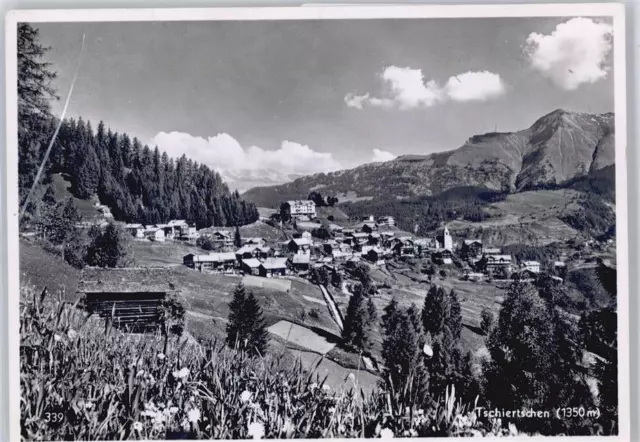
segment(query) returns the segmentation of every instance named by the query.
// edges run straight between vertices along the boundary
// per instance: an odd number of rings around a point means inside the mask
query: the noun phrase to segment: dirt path
[[[344,326],[343,321],[342,315],[336,305],[335,301],[333,297],[325,286],[319,285],[320,289],[322,293],[326,303],[334,320],[337,324],[341,332]]]

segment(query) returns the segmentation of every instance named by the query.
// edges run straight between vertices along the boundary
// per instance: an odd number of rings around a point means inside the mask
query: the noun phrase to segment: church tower
[[[443,237],[443,245],[445,250],[453,251],[453,242],[452,237],[449,231],[447,226],[445,226]]]

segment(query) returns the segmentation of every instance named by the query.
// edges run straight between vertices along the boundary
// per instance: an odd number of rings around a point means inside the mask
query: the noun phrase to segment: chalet
[[[163,230],[165,240],[173,240],[174,238],[174,229],[168,226],[168,224],[156,224],[155,227],[159,229]]]
[[[360,261],[360,257],[355,255],[353,255],[348,258],[347,257],[346,264],[347,268],[355,268]]]
[[[78,293],[84,295],[84,305],[89,315],[95,315],[109,321],[113,326],[129,332],[153,332],[159,329],[162,323],[161,319],[165,313],[163,305],[165,299],[176,295],[178,291],[168,277],[168,273],[165,268],[85,268],[82,273],[81,280],[78,286]]]
[[[354,231],[356,230],[348,228],[344,228],[343,231],[343,235],[347,236],[351,236],[352,235],[356,232]]]
[[[163,229],[156,227],[150,227],[152,228],[147,228],[144,232],[144,237],[147,239],[152,241],[163,242],[165,241],[165,232]]]
[[[261,264],[261,261],[255,258],[250,258],[242,260],[241,267],[245,274],[250,275],[259,275],[259,268]]]
[[[485,267],[488,272],[494,272],[499,269],[504,268],[508,272],[512,272],[512,257],[509,255],[489,255],[485,257]]]
[[[375,222],[375,219],[373,215],[368,215],[370,216],[364,216],[360,218],[360,221],[367,222]]]
[[[221,253],[213,253],[202,255],[188,254],[183,259],[183,264],[188,267],[198,270],[202,272],[206,271],[223,270],[232,270],[235,266],[236,258],[234,253],[226,252]]]
[[[290,209],[290,214],[293,219],[314,219],[316,216],[316,206],[314,202],[310,200],[292,200],[287,202]]]
[[[433,253],[432,255],[432,259],[435,263],[448,265],[453,263],[453,254],[451,251],[447,249],[442,249],[444,250],[439,250]]]
[[[500,255],[501,253],[501,249],[499,248],[484,248],[483,251],[483,255],[487,256],[490,255]]]
[[[555,269],[565,268],[566,266],[566,264],[562,261],[555,261],[553,265]]]
[[[306,238],[300,238],[296,239],[293,239],[287,242],[287,248],[290,253],[299,254],[309,254],[311,249],[312,241]]]
[[[333,223],[329,225],[329,230],[333,232],[339,233],[343,233],[344,231],[343,227]]]
[[[374,232],[372,231],[377,230],[378,226],[374,221],[364,221],[360,226],[358,230],[362,232],[369,233]]]
[[[350,252],[342,251],[338,249],[334,249],[331,254],[331,257],[336,261],[341,260],[345,260],[353,254]]]
[[[188,229],[188,223],[184,220],[171,220],[167,223],[167,227],[171,227],[175,232],[174,236],[177,237],[181,235],[183,231],[184,230]]]
[[[352,239],[352,243],[359,244],[367,243],[369,239],[370,235],[369,233],[365,232],[356,232],[358,233],[353,233],[351,237]]]
[[[467,260],[478,259],[482,257],[483,253],[483,245],[481,240],[477,239],[468,239],[463,241],[460,251],[461,258]]]
[[[294,270],[299,271],[305,271],[309,270],[310,262],[310,255],[306,254],[295,254],[291,259],[291,264]]]
[[[541,266],[540,262],[536,261],[523,261],[521,264],[521,270],[523,271],[527,271],[536,274],[540,273],[541,267]]]
[[[271,257],[262,262],[259,267],[259,275],[263,277],[283,276],[287,274],[287,258],[279,258]]]
[[[365,246],[362,251],[362,257],[372,263],[376,265],[382,265],[385,263],[383,250],[377,247]]]
[[[402,257],[415,257],[415,246],[414,241],[410,238],[406,237],[401,239],[399,238],[394,241],[393,250],[395,255]]]
[[[145,229],[143,225],[141,224],[125,224],[124,229],[131,234],[134,238],[139,239],[144,239],[144,235]]]
[[[378,225],[395,226],[395,219],[391,216],[380,216],[382,217],[378,217],[377,221]]]
[[[238,249],[235,253],[236,259],[240,262],[245,259],[256,258],[255,253],[256,248],[257,250],[257,246],[246,245]]]
[[[249,245],[262,246],[266,245],[266,241],[264,238],[258,237],[253,237],[249,238],[244,238],[243,241],[243,245]]]

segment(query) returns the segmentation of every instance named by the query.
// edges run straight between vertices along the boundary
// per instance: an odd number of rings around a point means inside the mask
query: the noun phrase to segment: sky
[[[85,52],[67,115],[91,121],[94,126],[101,120],[115,131],[125,132],[176,157],[184,154],[217,169],[254,170],[270,169],[286,173],[316,173],[351,167],[373,161],[387,161],[404,154],[426,154],[458,148],[472,135],[495,131],[515,131],[529,127],[537,118],[556,109],[598,113],[614,111],[611,21],[592,18],[489,18],[216,22],[38,23],[42,43],[52,48],[45,56],[59,75],[53,84],[61,98],[52,108],[59,115],[75,70],[83,32],[86,36]]]

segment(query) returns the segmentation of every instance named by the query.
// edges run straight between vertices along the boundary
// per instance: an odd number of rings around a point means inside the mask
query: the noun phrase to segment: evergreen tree
[[[383,319],[385,326],[385,333],[382,347],[382,355],[385,363],[384,378],[384,384],[387,390],[391,392],[391,397],[394,406],[403,409],[405,405],[412,405],[424,403],[426,396],[426,390],[428,386],[428,373],[424,365],[423,351],[417,331],[410,317],[407,312],[398,310],[396,306],[391,303],[385,308]]]
[[[576,339],[572,326],[560,317],[555,306],[547,302],[539,295],[534,287],[520,281],[515,281],[511,285],[503,303],[498,320],[486,343],[492,359],[485,365],[485,395],[492,408],[517,409],[524,407],[535,409],[552,409],[565,406],[588,406],[592,399],[584,378],[577,366],[582,353],[575,345]],[[539,431],[544,434],[561,432],[576,423],[558,420],[541,422],[537,421],[520,421],[518,428],[524,431]]]
[[[450,314],[450,310],[449,297],[446,293],[443,288],[433,285],[428,292],[423,306],[422,315],[422,319],[425,332],[429,332],[433,336],[440,334],[444,329],[447,324],[446,322]]]
[[[287,202],[282,202],[280,206],[280,217],[282,222],[285,223],[291,221],[291,208],[289,203]]]
[[[373,318],[370,317],[370,310],[368,309],[366,297],[361,285],[357,285],[354,289],[347,308],[342,335],[345,345],[366,352],[370,351],[373,344],[372,335]]]
[[[122,227],[111,221],[106,227],[104,231],[93,231],[94,236],[87,250],[87,264],[91,266],[104,267],[127,267],[131,262],[131,235],[126,232]]]
[[[384,309],[384,313],[381,318],[382,322],[382,325],[384,329],[388,330],[394,327],[396,322],[397,316],[399,314],[399,310],[398,303],[395,296]]]
[[[242,245],[242,240],[239,228],[236,224],[236,226],[234,238],[234,243],[235,247],[240,248]]]
[[[30,188],[33,183],[45,151],[49,136],[53,133],[53,123],[50,111],[50,100],[58,98],[50,84],[57,74],[51,69],[51,64],[42,59],[50,48],[45,47],[39,43],[39,30],[27,23],[19,23],[17,31],[17,84],[18,106],[18,174],[19,196],[21,203],[25,198]]]
[[[449,295],[449,306],[450,304],[449,314],[447,322],[447,325],[456,343],[459,339],[461,334],[462,328],[462,322],[461,307],[456,294],[454,290],[452,289]]]
[[[229,320],[227,326],[227,335],[226,342],[230,347],[235,348],[245,349],[251,353],[262,355],[266,353],[268,345],[268,333],[262,311],[256,298],[252,293],[247,294],[244,286],[241,281],[234,290],[234,296],[232,301],[229,306],[230,308]]]

